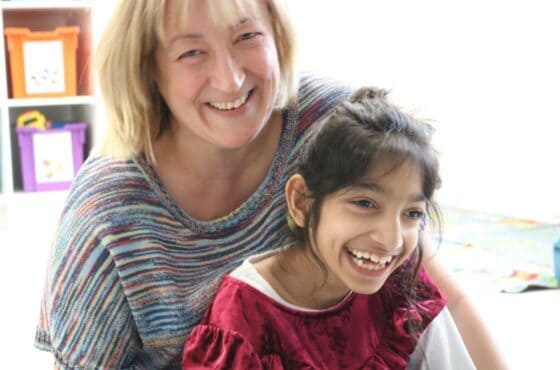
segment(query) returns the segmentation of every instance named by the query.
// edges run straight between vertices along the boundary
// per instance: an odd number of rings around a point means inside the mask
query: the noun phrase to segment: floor
[[[64,193],[44,193],[16,197],[0,201],[0,244],[4,249],[4,258],[0,259],[0,270],[4,303],[1,307],[0,324],[0,346],[3,350],[2,369],[48,369],[53,367],[50,355],[33,348],[34,325],[37,319],[50,244],[64,197]],[[507,294],[488,291],[474,281],[461,283],[472,298],[502,347],[513,369],[544,369],[555,368],[560,332],[560,290],[552,290],[529,292],[518,294]]]

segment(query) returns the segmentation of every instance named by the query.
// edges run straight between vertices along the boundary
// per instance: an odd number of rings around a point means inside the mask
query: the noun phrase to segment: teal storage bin
[[[560,281],[560,236],[554,245],[554,251],[553,249],[554,257],[554,266],[555,276],[558,281]]]
[[[559,235],[558,239],[554,245],[554,275],[556,276],[556,280],[560,281],[560,237]]]

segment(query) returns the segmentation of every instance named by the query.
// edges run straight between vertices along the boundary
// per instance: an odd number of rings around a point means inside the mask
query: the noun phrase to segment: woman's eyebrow
[[[255,21],[256,21],[256,18],[249,17],[246,17],[242,18],[231,27],[234,30],[238,29],[250,22]]]
[[[169,41],[168,45],[171,46],[176,42],[184,40],[196,40],[204,38],[203,34],[199,33],[182,33],[184,34],[179,34],[172,37]],[[238,21],[232,26],[231,27],[232,31],[240,28],[246,24],[256,20],[257,19],[249,17],[246,17],[242,18]]]
[[[172,37],[167,44],[167,47],[172,47],[175,43],[186,40],[198,40],[203,38],[203,35],[199,33],[189,33],[185,34],[179,34]]]

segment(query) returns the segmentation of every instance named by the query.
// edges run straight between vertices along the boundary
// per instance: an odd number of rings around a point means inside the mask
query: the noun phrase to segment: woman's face
[[[264,128],[270,117],[279,91],[280,71],[278,57],[270,17],[263,2],[258,1],[252,12],[239,11],[232,22],[214,22],[209,16],[205,0],[190,0],[186,18],[174,23],[173,4],[173,0],[169,0],[166,10],[165,42],[156,48],[157,84],[161,94],[170,108],[172,129],[217,147],[230,149],[241,148],[251,143]]]

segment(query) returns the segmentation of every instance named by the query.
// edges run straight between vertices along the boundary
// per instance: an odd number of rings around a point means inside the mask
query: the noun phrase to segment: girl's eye
[[[182,54],[178,57],[178,60],[184,58],[190,58],[198,56],[202,54],[202,51],[198,49],[193,49],[195,50],[190,50]]]
[[[257,37],[258,36],[262,35],[262,33],[256,32],[248,32],[240,35],[238,38],[239,41],[244,41],[253,39]]]
[[[408,217],[415,220],[421,220],[425,219],[425,212],[416,210],[413,210],[408,212]]]
[[[375,208],[375,203],[370,200],[366,199],[360,199],[352,201],[352,203],[361,208]]]

